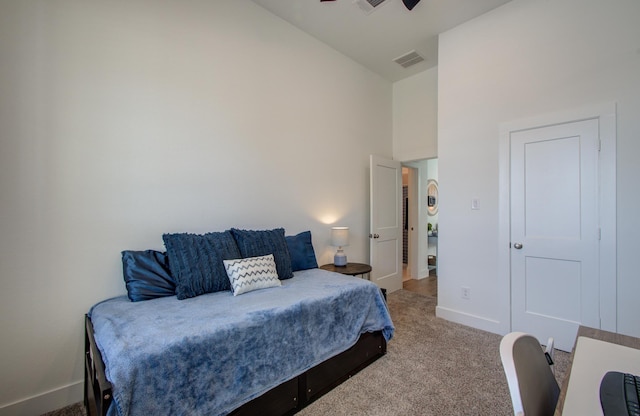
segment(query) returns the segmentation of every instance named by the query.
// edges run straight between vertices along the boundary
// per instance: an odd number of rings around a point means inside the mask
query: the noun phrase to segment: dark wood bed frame
[[[260,396],[229,413],[234,416],[255,415],[289,415],[294,414],[385,354],[387,348],[386,341],[381,332],[381,331],[362,334],[357,343],[349,349],[321,363],[302,374],[277,386]],[[88,416],[105,416],[112,400],[112,386],[106,378],[104,364],[100,353],[95,343],[93,327],[89,317],[85,315],[85,358],[84,403]]]

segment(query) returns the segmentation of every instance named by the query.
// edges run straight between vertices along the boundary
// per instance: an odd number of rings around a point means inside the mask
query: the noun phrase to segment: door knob
[[[522,249],[523,245],[520,243],[515,243],[514,246],[515,249]]]
[[[373,238],[375,239],[379,238],[379,234],[369,234],[369,238]]]

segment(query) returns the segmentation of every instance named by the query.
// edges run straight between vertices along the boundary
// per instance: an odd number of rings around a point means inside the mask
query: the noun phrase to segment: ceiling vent
[[[368,14],[372,12],[377,8],[387,1],[388,0],[354,0],[354,4],[355,3],[359,6],[361,10],[367,14]]]
[[[407,68],[420,62],[426,60],[414,50],[392,60],[402,66],[403,68]]]

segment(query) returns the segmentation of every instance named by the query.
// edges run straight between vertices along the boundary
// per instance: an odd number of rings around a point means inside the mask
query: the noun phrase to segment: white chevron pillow
[[[273,254],[264,256],[247,258],[243,259],[223,260],[224,265],[231,284],[232,291],[235,296],[254,290],[272,287],[282,286],[278,276]]]

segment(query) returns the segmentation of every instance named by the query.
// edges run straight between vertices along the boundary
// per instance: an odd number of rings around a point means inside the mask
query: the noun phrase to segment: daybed
[[[88,415],[253,415],[274,415],[293,414],[384,354],[394,329],[381,293],[375,284],[365,280],[313,268],[296,268],[296,250],[288,236],[284,250],[274,249],[271,242],[258,249],[248,250],[240,232],[233,235],[240,252],[223,255],[230,288],[185,297],[185,288],[180,289],[181,276],[173,242],[165,234],[166,258],[156,251],[134,252],[138,258],[132,261],[130,252],[122,252],[128,295],[109,299],[93,306],[86,317],[85,366],[85,404]],[[130,270],[140,266],[140,253],[165,261],[166,277],[176,279],[175,295],[170,295],[171,290],[154,287],[151,291],[163,295],[146,297],[150,291],[148,287],[141,291]],[[277,278],[288,274],[276,269],[284,256],[294,263],[291,278]],[[265,289],[253,290],[251,282],[233,272],[234,263],[243,273],[249,270],[250,280]],[[188,241],[191,261],[204,254],[193,249],[193,241]],[[284,230],[275,232],[280,249],[284,240]],[[310,246],[310,234],[304,235],[305,245]]]

